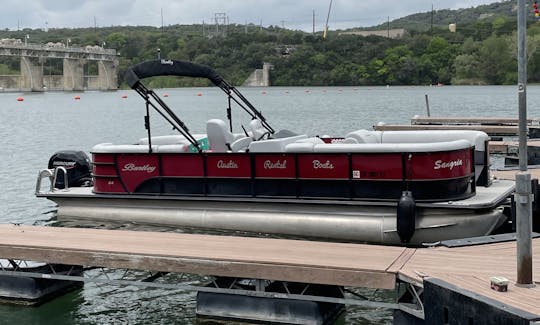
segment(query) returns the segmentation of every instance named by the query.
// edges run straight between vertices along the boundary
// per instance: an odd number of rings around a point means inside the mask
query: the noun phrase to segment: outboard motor
[[[92,185],[91,170],[91,164],[87,155],[82,151],[76,151],[71,150],[67,151],[60,151],[51,156],[48,165],[49,170],[59,167],[63,167],[67,170],[68,180],[68,187],[75,187],[90,186]],[[55,188],[65,188],[64,180],[64,176],[62,172],[60,172],[54,185]]]
[[[408,191],[403,191],[397,207],[397,217],[396,222],[397,232],[399,236],[402,243],[408,243],[412,237],[415,231],[415,225],[416,207],[412,192]]]

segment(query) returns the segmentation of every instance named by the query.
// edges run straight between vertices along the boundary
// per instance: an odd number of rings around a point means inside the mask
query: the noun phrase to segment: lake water
[[[59,225],[55,218],[55,205],[50,201],[35,198],[33,193],[38,170],[46,168],[49,158],[55,151],[68,149],[89,151],[93,145],[104,142],[121,143],[132,143],[146,135],[143,117],[146,109],[142,100],[133,90],[112,92],[56,93],[0,93],[0,135],[3,147],[0,163],[1,206],[0,222],[42,225]],[[287,129],[312,135],[343,135],[347,132],[363,128],[368,129],[379,122],[408,124],[413,115],[426,115],[425,94],[428,94],[432,116],[497,117],[517,117],[517,86],[444,86],[440,87],[324,87],[317,88],[281,87],[239,89],[266,117],[275,130]],[[87,284],[80,290],[37,308],[10,307],[0,306],[0,316],[3,323],[39,324],[106,323],[131,323],[196,324],[194,293],[180,290],[144,289]],[[211,118],[226,118],[226,98],[218,88],[187,88],[183,89],[161,89],[156,91],[159,95],[167,94],[166,102],[186,124],[193,133],[205,133],[205,121]],[[359,308],[349,308],[344,322],[358,324],[378,324],[391,322],[391,313],[387,311],[365,311]],[[528,86],[528,117],[539,117],[540,86]],[[159,115],[152,114],[153,135],[173,134],[169,126],[159,120]],[[248,123],[247,114],[237,110],[233,114],[237,133],[242,131],[238,125]],[[392,299],[391,293],[370,290],[362,294],[382,299]],[[96,227],[134,228],[132,225],[92,225]],[[203,279],[192,277],[186,280],[198,285]],[[24,101],[15,101],[18,96],[24,97]],[[167,231],[183,231],[172,229],[159,229]],[[78,95],[80,100],[73,99]]]

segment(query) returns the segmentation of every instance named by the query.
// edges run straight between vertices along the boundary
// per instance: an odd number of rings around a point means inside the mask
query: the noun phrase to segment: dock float
[[[463,317],[476,324],[486,317],[498,317],[508,323],[540,322],[540,238],[533,240],[533,272],[536,288],[516,287],[516,252],[515,241],[460,247],[415,248],[293,240],[173,233],[51,227],[16,225],[0,225],[0,258],[30,260],[52,263],[166,272],[190,273],[201,275],[297,282],[352,287],[393,289],[405,286],[413,295],[389,306],[400,320],[413,318],[426,323]],[[509,279],[508,292],[501,292],[490,289],[490,279],[493,275]],[[460,298],[447,301],[443,299],[445,295]],[[339,299],[321,298],[314,298],[326,301],[339,301]],[[287,299],[287,294],[275,296],[280,299]],[[418,308],[411,307],[415,302]]]

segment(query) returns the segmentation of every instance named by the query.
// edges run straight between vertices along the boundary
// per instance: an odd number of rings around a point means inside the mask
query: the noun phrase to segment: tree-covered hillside
[[[394,20],[390,22],[390,28],[404,28],[408,30],[419,31],[429,31],[432,26],[446,28],[449,24],[466,25],[473,24],[480,20],[485,20],[490,21],[499,17],[507,19],[514,19],[517,14],[517,2],[514,0],[506,0],[480,6],[455,10],[443,9],[439,10],[435,7],[432,11],[427,7],[425,12],[410,15]],[[371,29],[386,29],[388,24],[384,23],[383,24],[369,28]],[[531,21],[534,17],[533,11],[529,10],[526,14]],[[426,2],[426,6],[430,4]]]
[[[212,26],[192,25],[173,25],[162,28],[139,26],[72,29],[0,31],[0,38],[23,38],[28,34],[31,43],[69,42],[70,46],[101,45],[117,49],[119,56],[119,81],[123,82],[123,75],[127,66],[158,57],[158,50],[161,58],[186,60],[211,66],[234,84],[239,85],[257,68],[261,67],[263,62],[270,62],[275,66],[271,74],[272,85],[417,85],[443,83],[448,84],[511,84],[517,82],[516,41],[516,21],[512,0],[499,3],[456,11],[442,10],[434,14],[434,26],[427,29],[410,28],[400,40],[374,36],[341,35],[337,32],[331,32],[325,40],[321,35],[289,30],[276,27],[262,28],[252,25],[247,26],[235,25],[223,26],[218,34]],[[529,21],[528,39],[529,81],[540,83],[540,26],[532,16]],[[209,84],[203,80],[164,78],[155,78],[150,81],[150,87],[167,87],[201,85]],[[2,57],[0,63],[0,74],[17,73],[19,60]],[[426,16],[431,19],[429,12],[403,18],[402,22],[412,23],[416,20],[418,26],[425,25]],[[458,17],[457,32],[451,33],[446,22],[456,22],[452,17]],[[397,20],[391,23],[391,27],[407,27]],[[45,68],[55,70],[45,62]]]

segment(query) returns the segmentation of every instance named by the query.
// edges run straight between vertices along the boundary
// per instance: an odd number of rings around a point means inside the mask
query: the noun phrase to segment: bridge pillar
[[[85,60],[77,59],[63,59],[63,80],[64,90],[79,91],[84,90],[84,66]]]
[[[98,82],[100,90],[116,90],[118,87],[117,71],[118,61],[98,61],[98,78],[99,82]]]
[[[43,86],[43,67],[40,61],[36,64],[28,57],[22,56],[21,58],[20,65],[21,77],[20,88],[25,90],[28,89],[31,91],[41,92],[44,91]]]
[[[270,63],[264,62],[263,65],[262,77],[263,81],[263,86],[270,86],[270,70],[271,70],[275,67]]]

